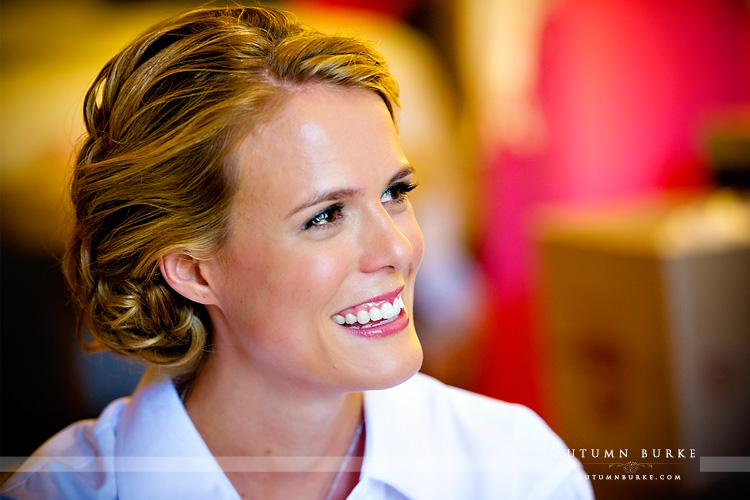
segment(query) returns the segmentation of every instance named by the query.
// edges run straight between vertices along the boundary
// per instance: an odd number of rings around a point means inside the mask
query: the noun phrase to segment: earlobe
[[[189,300],[206,305],[214,303],[214,297],[210,286],[202,272],[202,267],[200,261],[183,253],[170,253],[162,258],[160,262],[160,269],[164,278],[172,289]]]

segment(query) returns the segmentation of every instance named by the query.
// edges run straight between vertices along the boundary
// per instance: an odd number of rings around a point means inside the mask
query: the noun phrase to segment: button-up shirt
[[[398,500],[593,499],[592,489],[578,461],[568,455],[566,446],[534,412],[522,406],[503,402],[445,385],[421,373],[391,389],[364,392],[366,440],[365,451],[359,482],[347,499],[352,500]],[[250,470],[260,462],[213,456],[189,417],[171,380],[146,376],[132,396],[111,402],[97,420],[80,421],[64,429],[43,444],[2,488],[6,498],[31,499],[73,499],[166,500],[212,499],[241,500],[223,470]]]

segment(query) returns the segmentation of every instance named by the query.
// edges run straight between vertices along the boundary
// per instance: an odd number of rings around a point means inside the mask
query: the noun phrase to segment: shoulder
[[[2,493],[4,497],[23,499],[30,498],[115,498],[116,494],[111,462],[114,456],[115,434],[119,417],[127,402],[127,397],[111,402],[97,419],[85,420],[70,425],[53,436],[38,449],[22,464],[18,470],[3,486]]]
[[[504,446],[510,447],[528,445],[530,441],[548,441],[553,445],[562,445],[563,443],[537,414],[525,406],[498,400],[462,389],[446,385],[431,377],[419,373],[400,385],[382,392],[380,396],[386,402],[397,405],[407,405],[413,416],[428,424],[436,431],[446,428],[450,428],[462,433],[465,438],[478,434],[479,443],[473,443],[468,439],[464,439],[465,445],[481,447],[492,436],[502,437]]]
[[[418,374],[399,386],[382,391],[375,391],[366,395],[366,412],[371,413],[366,422],[373,427],[372,451],[384,455],[417,457],[420,475],[402,476],[383,467],[377,470],[382,478],[393,478],[393,485],[416,500],[428,482],[434,498],[544,498],[583,499],[592,498],[590,487],[578,462],[568,456],[565,444],[537,414],[524,406],[505,402],[446,385],[428,376]],[[423,484],[412,485],[413,478],[420,476]]]

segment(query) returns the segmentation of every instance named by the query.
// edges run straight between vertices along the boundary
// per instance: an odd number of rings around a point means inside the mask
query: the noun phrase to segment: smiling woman
[[[161,271],[171,288],[194,302],[205,305],[212,323],[213,350],[185,399],[189,413],[199,397],[221,398],[218,388],[239,390],[229,400],[253,399],[266,392],[270,397],[289,390],[328,394],[387,388],[412,376],[421,366],[422,354],[409,313],[413,303],[414,282],[422,253],[422,238],[410,205],[401,190],[412,182],[413,173],[403,167],[406,161],[398,142],[392,120],[381,98],[374,92],[310,83],[291,93],[270,119],[257,127],[239,143],[228,166],[238,174],[238,184],[229,219],[230,232],[220,254],[209,260],[197,260],[178,250],[163,257]],[[372,321],[369,312],[403,301],[405,306],[396,316],[392,306],[388,318]],[[336,321],[336,316],[357,315],[357,328]],[[223,377],[234,384],[216,383]],[[213,404],[196,407],[215,408]]]
[[[572,498],[590,498],[591,492],[577,461],[564,453],[565,445],[529,410],[451,388],[418,373],[423,357],[412,319],[415,278],[424,244],[407,194],[416,187],[416,174],[401,150],[394,120],[398,92],[381,56],[360,39],[321,34],[274,9],[240,7],[196,10],[155,26],[116,56],[101,71],[84,102],[87,134],[76,165],[71,193],[77,222],[63,265],[83,325],[99,347],[139,358],[151,368],[132,397],[112,402],[97,420],[72,424],[45,443],[3,487],[8,498],[196,498],[393,499]]]

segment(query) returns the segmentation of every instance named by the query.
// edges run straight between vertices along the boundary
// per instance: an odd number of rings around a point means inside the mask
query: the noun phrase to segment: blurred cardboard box
[[[537,223],[540,264],[542,327],[546,352],[546,386],[553,404],[553,425],[592,476],[597,498],[656,498],[694,494],[733,477],[700,471],[700,456],[750,456],[750,202],[730,193],[716,193],[707,197],[665,201],[597,213],[550,210],[541,214]],[[607,475],[643,476],[647,479],[607,479]]]

